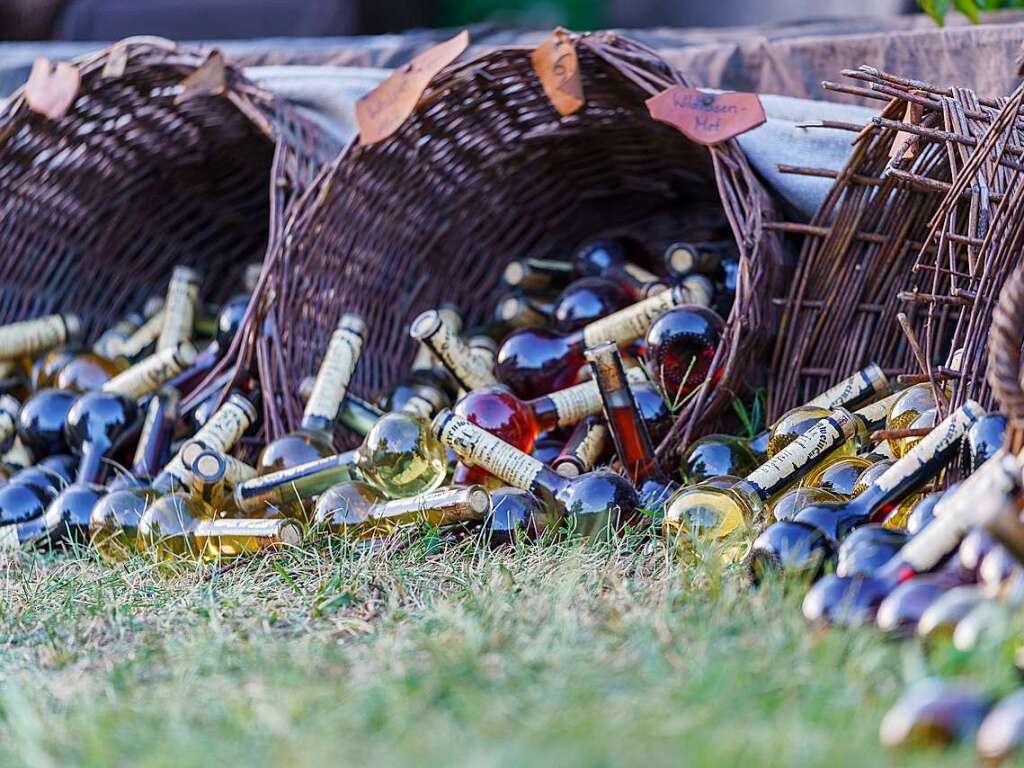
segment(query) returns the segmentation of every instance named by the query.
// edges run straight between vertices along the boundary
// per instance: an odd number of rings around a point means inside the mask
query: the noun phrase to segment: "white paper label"
[[[591,380],[562,390],[551,393],[547,397],[554,405],[558,420],[558,426],[562,427],[572,425],[587,417],[600,413],[602,409],[602,402],[599,388],[595,380]],[[643,368],[635,367],[626,372],[627,378],[630,384],[647,381]]]
[[[190,270],[180,270],[176,269],[169,284],[163,312],[163,321],[157,343],[157,350],[174,349],[181,343],[191,339],[194,321],[195,309],[198,298],[198,285],[195,278],[195,273]]]
[[[0,527],[0,550],[8,550],[20,548],[20,539],[18,535],[17,525],[11,524]]]
[[[837,407],[853,403],[885,390],[888,386],[888,381],[881,369],[876,364],[871,364],[836,384],[807,403],[807,407],[818,407],[831,410]]]
[[[188,364],[195,359],[195,353],[191,345],[183,345],[157,352],[112,378],[101,387],[104,392],[119,394],[127,398],[136,399],[156,390],[166,382],[183,371]]]
[[[969,401],[933,429],[909,451],[875,481],[874,485],[882,491],[887,493],[895,489],[939,455],[951,449],[963,436],[969,428],[985,411],[977,404]]]
[[[67,340],[68,334],[64,319],[61,315],[55,314],[32,320],[28,320],[0,326],[0,358],[9,358],[35,354],[62,344]]]
[[[438,437],[463,459],[487,471],[515,487],[529,490],[537,476],[545,469],[542,463],[459,416],[449,413],[440,429]]]
[[[149,319],[125,341],[117,346],[116,353],[129,358],[133,358],[139,354],[159,337],[163,324],[164,310],[160,310]]]
[[[497,384],[493,371],[493,366],[482,356],[474,353],[462,339],[452,331],[442,319],[435,332],[423,340],[450,371],[464,388],[470,390]]]
[[[666,310],[676,304],[677,291],[661,291],[651,297],[590,323],[583,328],[584,343],[587,348],[603,342],[610,341],[622,346],[646,334],[653,321]]]
[[[819,421],[780,452],[763,464],[746,478],[765,499],[770,491],[796,475],[804,468],[845,440],[854,435],[856,431],[856,418],[847,411],[836,410],[828,417]]]
[[[958,546],[968,530],[975,526],[985,526],[1005,514],[1016,515],[1014,497],[1018,489],[1021,469],[1018,460],[1005,454],[1001,450],[966,479],[957,489],[943,496],[934,508],[935,520],[903,547],[899,555],[918,573],[929,571]]]
[[[870,427],[884,424],[886,417],[894,404],[901,397],[902,393],[896,393],[871,404],[858,409],[855,413]]]
[[[229,400],[218,409],[195,435],[193,440],[202,444],[205,448],[223,453],[229,453],[251,424],[249,414],[239,405]],[[186,467],[179,451],[164,470],[174,476],[185,485],[191,485],[192,471]]]
[[[360,334],[348,328],[339,328],[333,333],[304,412],[308,416],[316,416],[331,421],[335,419],[358,361],[362,347],[363,340]]]

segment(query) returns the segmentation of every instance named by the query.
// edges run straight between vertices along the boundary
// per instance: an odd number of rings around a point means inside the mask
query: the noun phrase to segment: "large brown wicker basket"
[[[769,287],[781,276],[782,260],[778,236],[761,228],[772,216],[772,204],[734,141],[708,149],[690,142],[674,129],[651,119],[644,104],[648,97],[685,80],[653,52],[613,33],[575,36],[586,103],[579,112],[563,118],[553,109],[531,66],[531,48],[504,49],[447,68],[429,85],[412,116],[390,137],[368,147],[355,142],[322,175],[301,202],[285,238],[267,261],[264,306],[281,343],[275,346],[273,333],[261,337],[257,356],[263,389],[280,395],[280,410],[268,405],[268,422],[274,434],[292,428],[299,419],[298,382],[315,368],[335,321],[343,310],[363,313],[371,334],[354,378],[354,390],[373,395],[403,375],[415,352],[407,327],[416,313],[444,301],[455,301],[474,324],[492,307],[505,263],[524,256],[563,257],[583,239],[624,229],[671,208],[682,218],[697,207],[722,206],[741,253],[741,279],[736,301],[715,366],[723,371],[720,386],[707,388],[686,405],[662,450],[677,449],[695,428],[706,423],[727,404],[751,369],[743,365],[767,340]]]
[[[234,67],[224,65],[218,53],[183,47],[158,38],[130,39],[71,63],[81,81],[67,111],[51,118],[34,111],[25,87],[14,95],[0,121],[0,323],[60,310],[79,313],[91,334],[162,291],[175,264],[197,266],[206,276],[203,293],[215,300],[239,289],[241,270],[277,245],[287,213],[319,169],[340,147],[281,100],[255,86]]]
[[[1019,259],[1019,204],[1024,187],[1020,161],[1024,122],[1019,118],[1022,90],[1007,99],[987,100],[964,88],[938,87],[864,67],[844,73],[860,82],[855,86],[825,85],[834,89],[886,101],[881,114],[857,133],[852,155],[811,224],[769,226],[806,235],[798,268],[788,293],[773,360],[768,411],[774,417],[839,375],[874,359],[892,374],[921,370],[930,378],[959,379],[951,407],[968,398],[993,402],[986,378],[986,346],[993,307],[1003,283]],[[964,351],[960,373],[942,367],[956,348]],[[821,175],[816,169],[793,168],[794,172]],[[905,324],[896,322],[901,311],[907,317]]]

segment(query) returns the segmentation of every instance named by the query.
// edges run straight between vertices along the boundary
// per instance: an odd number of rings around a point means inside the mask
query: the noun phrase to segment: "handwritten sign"
[[[25,101],[33,111],[54,120],[62,118],[74,102],[80,87],[80,75],[77,68],[67,63],[58,63],[54,69],[46,58],[39,58],[34,61],[24,92]]]
[[[564,116],[576,113],[585,103],[582,82],[579,71],[579,63],[573,36],[564,29],[557,29],[534,50],[531,59],[532,65],[548,98],[560,115]]]
[[[469,32],[463,29],[458,35],[431,48],[416,56],[406,65],[395,70],[371,92],[356,102],[356,114],[360,143],[366,145],[381,141],[397,131],[413,111],[424,91],[432,79],[461,55],[469,46]]]
[[[699,90],[676,85],[648,99],[646,104],[653,119],[675,127],[694,142],[709,145],[721,143],[763,124],[766,119],[763,107],[757,95],[745,93],[706,93]]]

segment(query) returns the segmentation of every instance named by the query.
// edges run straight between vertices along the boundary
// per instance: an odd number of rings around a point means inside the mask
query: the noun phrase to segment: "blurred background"
[[[676,0],[473,0],[227,0],[0,0],[0,40],[108,41],[139,34],[153,34],[181,40],[222,40],[267,37],[315,37],[386,33],[426,27],[448,27],[486,23],[503,27],[546,28],[559,24],[578,29],[613,27],[713,27],[770,24],[854,16],[858,17],[902,14],[916,10],[913,0]]]

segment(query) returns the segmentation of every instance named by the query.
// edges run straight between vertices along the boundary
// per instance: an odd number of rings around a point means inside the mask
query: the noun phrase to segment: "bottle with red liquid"
[[[726,324],[715,311],[705,306],[679,306],[666,311],[657,318],[647,332],[644,348],[644,362],[653,380],[670,402],[680,403],[707,379]],[[721,377],[723,369],[720,365],[715,374],[715,381]]]
[[[553,429],[571,426],[583,419],[601,412],[602,400],[597,383],[592,380],[530,400],[521,400],[505,387],[493,386],[473,390],[459,400],[454,409],[455,413],[494,434],[524,452],[530,453],[538,436]],[[647,381],[642,368],[633,368],[625,377],[631,385]]]
[[[604,457],[611,443],[610,433],[602,417],[596,416],[589,416],[578,423],[554,459],[548,463],[556,472],[564,477],[575,477],[593,470]]]
[[[606,423],[612,436],[618,457],[629,478],[636,489],[642,507],[659,518],[663,515],[666,501],[680,487],[665,475],[658,462],[650,436],[630,389],[618,348],[613,342],[605,342],[587,350],[586,355],[601,395]]]
[[[497,362],[497,378],[521,398],[532,399],[573,384],[585,363],[584,350],[607,340],[623,346],[643,336],[657,317],[669,308],[681,304],[708,305],[712,298],[712,286],[703,276],[692,276],[676,286],[591,323],[569,335],[542,329],[525,329],[512,333],[499,348]]]
[[[585,277],[571,283],[555,300],[550,316],[554,330],[563,333],[569,333],[578,330],[593,321],[625,308],[632,302],[631,295],[616,282],[603,277]]]

